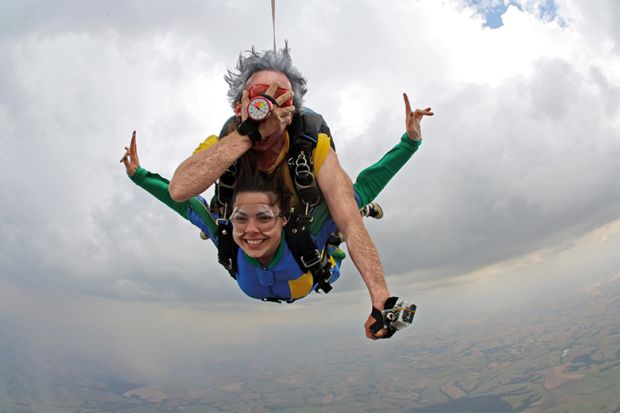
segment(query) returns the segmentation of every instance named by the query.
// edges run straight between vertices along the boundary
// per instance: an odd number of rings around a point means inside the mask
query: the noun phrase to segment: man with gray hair
[[[303,97],[307,91],[305,79],[292,64],[288,46],[277,52],[271,51],[260,53],[252,49],[246,56],[240,55],[235,71],[229,70],[225,78],[230,87],[228,94],[236,116],[232,122],[228,122],[219,137],[211,136],[197,148],[193,155],[179,165],[169,185],[169,193],[174,200],[180,202],[202,193],[210,187],[239,160],[250,157],[258,168],[269,173],[281,174],[283,180],[289,184],[295,180],[284,161],[291,145],[290,128],[295,116],[303,112]],[[314,175],[323,198],[335,223],[344,236],[350,256],[361,275],[370,295],[372,308],[381,311],[390,296],[378,253],[362,221],[354,193],[351,179],[341,167],[329,135],[329,130],[323,122],[318,129],[318,135],[312,153]],[[376,339],[384,335],[384,330],[373,333],[370,327],[378,320],[370,314],[364,325],[367,338]]]

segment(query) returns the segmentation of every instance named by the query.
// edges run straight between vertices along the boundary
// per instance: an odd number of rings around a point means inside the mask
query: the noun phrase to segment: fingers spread
[[[267,95],[274,97],[276,91],[278,87],[278,83],[272,83],[268,88],[265,93]]]
[[[137,152],[136,135],[136,131],[133,131],[130,145],[130,149],[133,156]]]
[[[406,115],[407,115],[411,112],[411,108],[410,104],[409,99],[406,93],[403,93],[404,103],[405,101],[405,107]]]
[[[290,90],[288,91],[277,98],[276,101],[277,105],[280,106],[287,101],[292,98],[293,98],[294,94],[292,90],[291,92]]]
[[[424,116],[433,116],[434,114],[431,110],[431,108],[426,108],[424,109],[416,109],[415,111],[416,117],[418,117],[420,118]]]

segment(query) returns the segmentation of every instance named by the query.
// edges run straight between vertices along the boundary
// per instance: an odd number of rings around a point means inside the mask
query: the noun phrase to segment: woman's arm
[[[422,141],[421,132],[421,121],[424,116],[433,116],[432,108],[418,109],[412,112],[407,94],[403,92],[406,116],[406,132],[401,138],[398,144],[389,151],[378,161],[361,172],[358,176],[354,185],[354,189],[359,198],[359,203],[360,207],[365,205],[373,201],[389,182],[418,149]]]
[[[177,202],[173,200],[168,191],[169,181],[158,174],[150,172],[139,165],[134,174],[129,178],[137,185],[148,192],[163,203],[175,211],[185,219],[189,219],[188,212],[190,205],[189,201]]]
[[[173,200],[168,191],[169,181],[157,174],[148,171],[140,166],[137,150],[136,136],[136,132],[133,131],[129,149],[125,147],[126,152],[121,160],[125,165],[127,174],[132,181],[181,215],[184,219],[189,219],[188,215],[189,201],[177,202]]]

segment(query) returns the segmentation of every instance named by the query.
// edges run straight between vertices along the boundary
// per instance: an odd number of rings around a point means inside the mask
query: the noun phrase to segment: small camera
[[[393,306],[393,307],[382,311],[382,314],[385,327],[397,330],[400,330],[410,325],[413,321],[417,306],[415,304],[405,301],[401,301]]]

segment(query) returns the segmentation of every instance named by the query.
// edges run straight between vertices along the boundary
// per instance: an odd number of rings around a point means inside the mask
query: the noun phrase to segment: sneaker
[[[371,202],[360,209],[362,216],[375,218],[376,219],[381,219],[384,215],[383,211],[380,205],[379,204],[375,202]]]

